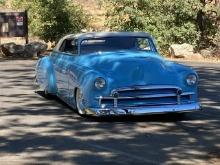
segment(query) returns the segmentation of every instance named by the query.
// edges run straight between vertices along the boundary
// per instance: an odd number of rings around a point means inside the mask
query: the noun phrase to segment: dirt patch
[[[197,57],[193,58],[195,57],[187,58],[176,58],[166,57],[166,59],[173,61],[178,61],[176,62],[180,61],[193,62],[207,62],[216,63],[220,63],[220,58],[216,57],[202,58],[195,58]]]

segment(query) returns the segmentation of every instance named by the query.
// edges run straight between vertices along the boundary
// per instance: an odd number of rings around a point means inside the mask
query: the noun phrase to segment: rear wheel
[[[51,95],[46,88],[42,89],[41,88],[37,81],[37,75],[35,75],[34,78],[34,85],[35,93],[37,93],[41,95],[46,98],[50,98]]]
[[[46,80],[46,86],[43,90],[44,94],[45,97],[49,98],[55,94],[52,93],[51,92],[53,88],[53,83],[50,81],[53,80],[53,75],[52,74],[47,72],[46,75],[47,82]]]
[[[84,107],[83,104],[83,94],[81,90],[79,89],[77,89],[76,92],[76,97],[75,95],[76,102],[76,106],[78,114],[83,115],[85,115],[85,110],[82,108]]]

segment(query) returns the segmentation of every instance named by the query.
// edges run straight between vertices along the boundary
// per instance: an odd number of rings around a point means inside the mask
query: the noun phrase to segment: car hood
[[[117,52],[109,52],[93,54],[81,56],[76,62],[80,65],[96,71],[107,77],[109,84],[114,84],[115,87],[129,86],[138,85],[162,85],[160,84],[167,85],[181,85],[183,77],[181,77],[180,72],[186,71],[186,68],[178,65],[171,62],[167,62],[166,60],[156,53],[152,52],[134,51],[119,51]]]
[[[75,59],[75,62],[81,66],[84,66],[95,70],[109,72],[107,73],[112,72],[116,69],[122,65],[126,65],[133,64],[139,65],[141,61],[143,64],[143,60],[148,59],[157,59],[161,61],[163,61],[163,58],[159,55],[158,54],[153,52],[133,51],[115,51],[113,52],[99,52],[91,54],[83,55],[82,55]]]

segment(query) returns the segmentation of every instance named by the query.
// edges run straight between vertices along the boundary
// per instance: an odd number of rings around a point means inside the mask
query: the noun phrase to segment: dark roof
[[[113,37],[121,37],[119,36],[124,37],[122,36],[127,37],[151,37],[151,35],[145,32],[90,32],[88,33],[71,34],[65,36],[59,40],[59,41],[55,47],[54,50],[56,51],[60,51],[57,49],[59,49],[65,39],[70,39],[75,38],[79,40],[87,39],[92,38],[96,38]]]
[[[122,36],[123,38],[123,36],[134,37],[149,37],[151,36],[147,33],[143,32],[91,32],[87,33],[81,33],[74,35],[75,34],[68,35],[64,38],[68,38],[75,37],[77,39],[93,38],[111,37],[118,37]]]

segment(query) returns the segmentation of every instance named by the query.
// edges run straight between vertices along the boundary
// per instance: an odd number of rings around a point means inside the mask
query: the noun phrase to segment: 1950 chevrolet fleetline
[[[97,116],[120,115],[142,115],[158,113],[177,112],[186,112],[200,110],[200,105],[198,101],[197,90],[198,77],[196,72],[190,68],[177,63],[165,60],[158,52],[153,39],[149,34],[142,32],[100,32],[98,33],[84,33],[73,35],[67,35],[60,40],[50,55],[42,58],[37,62],[36,71],[36,82],[43,91],[47,94],[52,94],[56,95],[72,107],[75,108],[80,115],[93,115]]]

